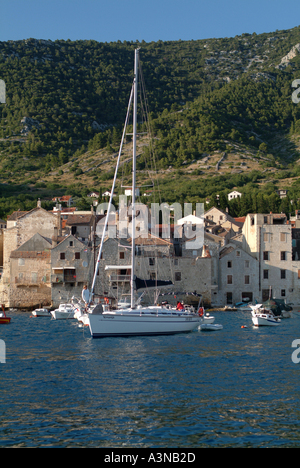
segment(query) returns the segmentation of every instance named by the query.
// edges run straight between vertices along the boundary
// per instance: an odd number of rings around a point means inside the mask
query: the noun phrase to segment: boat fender
[[[248,327],[244,325],[240,327],[243,329]]]
[[[198,311],[198,314],[201,318],[204,314],[204,310],[201,306]]]

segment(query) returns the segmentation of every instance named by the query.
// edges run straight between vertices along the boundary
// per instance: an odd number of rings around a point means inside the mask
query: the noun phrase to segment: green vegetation
[[[41,197],[44,208],[52,208],[51,199],[54,195],[70,193],[77,198],[78,207],[90,207],[85,192],[94,189],[102,192],[109,187],[113,172],[114,158],[119,145],[133,74],[133,50],[139,46],[149,107],[161,198],[169,202],[206,202],[209,198],[211,204],[216,204],[216,194],[233,216],[241,216],[250,211],[284,211],[288,213],[299,207],[300,191],[300,175],[298,163],[300,159],[300,105],[292,103],[292,81],[300,77],[300,53],[285,66],[279,66],[281,61],[300,40],[300,26],[293,29],[258,35],[243,34],[234,38],[148,43],[121,42],[106,44],[93,41],[45,41],[33,39],[18,41],[0,42],[0,78],[6,82],[7,103],[0,105],[0,217],[4,217],[16,209],[30,209],[36,206],[36,199]],[[149,176],[149,148],[142,140],[137,164],[139,185],[144,185]],[[227,195],[234,188],[243,193],[242,200],[226,201]],[[275,192],[276,188],[288,188],[288,197],[282,201]],[[122,168],[122,178],[127,178],[131,171],[130,162]],[[153,195],[141,199],[148,204],[155,199]],[[223,155],[225,159],[216,170],[215,165]],[[139,130],[146,131],[142,122]]]

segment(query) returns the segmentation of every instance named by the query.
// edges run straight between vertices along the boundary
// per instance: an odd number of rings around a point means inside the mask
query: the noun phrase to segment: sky
[[[260,33],[292,28],[300,25],[300,0],[294,0],[107,0],[0,0],[0,41],[29,39],[27,38],[58,40],[56,39],[85,40],[91,39],[99,42],[136,41],[156,42],[160,40],[165,41],[192,40],[226,37],[232,37],[246,33]]]

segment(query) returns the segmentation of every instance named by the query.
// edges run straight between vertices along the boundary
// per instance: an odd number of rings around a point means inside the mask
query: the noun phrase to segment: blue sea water
[[[191,333],[171,336],[91,339],[88,328],[79,326],[78,321],[56,321],[45,318],[31,318],[29,313],[11,313],[12,324],[0,326],[0,338],[6,342],[6,363],[0,363],[0,447],[56,447],[175,448],[228,447],[300,447],[300,365],[292,362],[292,342],[300,337],[300,314],[295,310],[292,318],[283,320],[279,327],[253,328],[250,313],[216,312],[216,323],[223,324],[223,330],[212,332],[195,331]]]

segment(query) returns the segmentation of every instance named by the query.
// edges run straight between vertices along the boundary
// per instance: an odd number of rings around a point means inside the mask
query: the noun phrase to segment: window
[[[20,266],[24,266],[25,264],[25,259],[21,258],[19,258],[18,261],[18,265]]]
[[[150,275],[150,280],[154,280],[155,282],[156,278],[156,273],[155,272],[151,272]]]
[[[175,281],[181,281],[181,272],[175,272]]]
[[[280,271],[281,279],[286,279],[286,270],[282,269]]]
[[[232,268],[232,263],[233,262],[229,261],[227,263],[227,268]]]
[[[282,289],[281,292],[281,296],[284,297],[286,296],[286,293],[285,289]]]
[[[263,270],[263,279],[268,279],[269,277],[269,270]]]
[[[280,256],[281,261],[283,261],[287,260],[287,254],[286,256],[287,252],[283,251],[281,251]]]
[[[179,262],[178,259],[174,259],[174,265],[177,266],[178,266]]]
[[[232,284],[233,283],[233,279],[232,275],[227,275],[227,284]]]
[[[241,252],[239,251],[236,252],[236,257],[240,257]]]
[[[154,266],[155,264],[155,258],[149,258],[149,264],[150,266]]]
[[[75,259],[80,259],[80,252],[75,252]]]
[[[65,260],[65,253],[63,252],[60,253],[60,258],[61,260]]]
[[[273,239],[273,234],[268,232],[264,232],[266,233],[263,233],[263,241],[265,242],[269,242],[271,243]]]
[[[269,252],[268,251],[264,251],[263,254],[263,260],[268,261],[269,259]]]
[[[73,241],[70,241],[69,244],[70,247],[74,246],[73,245]]]
[[[119,257],[120,259],[124,259],[125,257],[125,252],[119,252]]]
[[[286,242],[286,233],[282,233],[281,231],[280,236],[280,241],[285,242]]]
[[[245,275],[245,285],[248,284],[246,285],[250,284],[250,276],[249,275]]]
[[[36,272],[31,272],[31,275],[32,283],[37,283],[37,281],[38,273]]]
[[[245,260],[245,268],[249,268],[250,264],[249,260]]]

